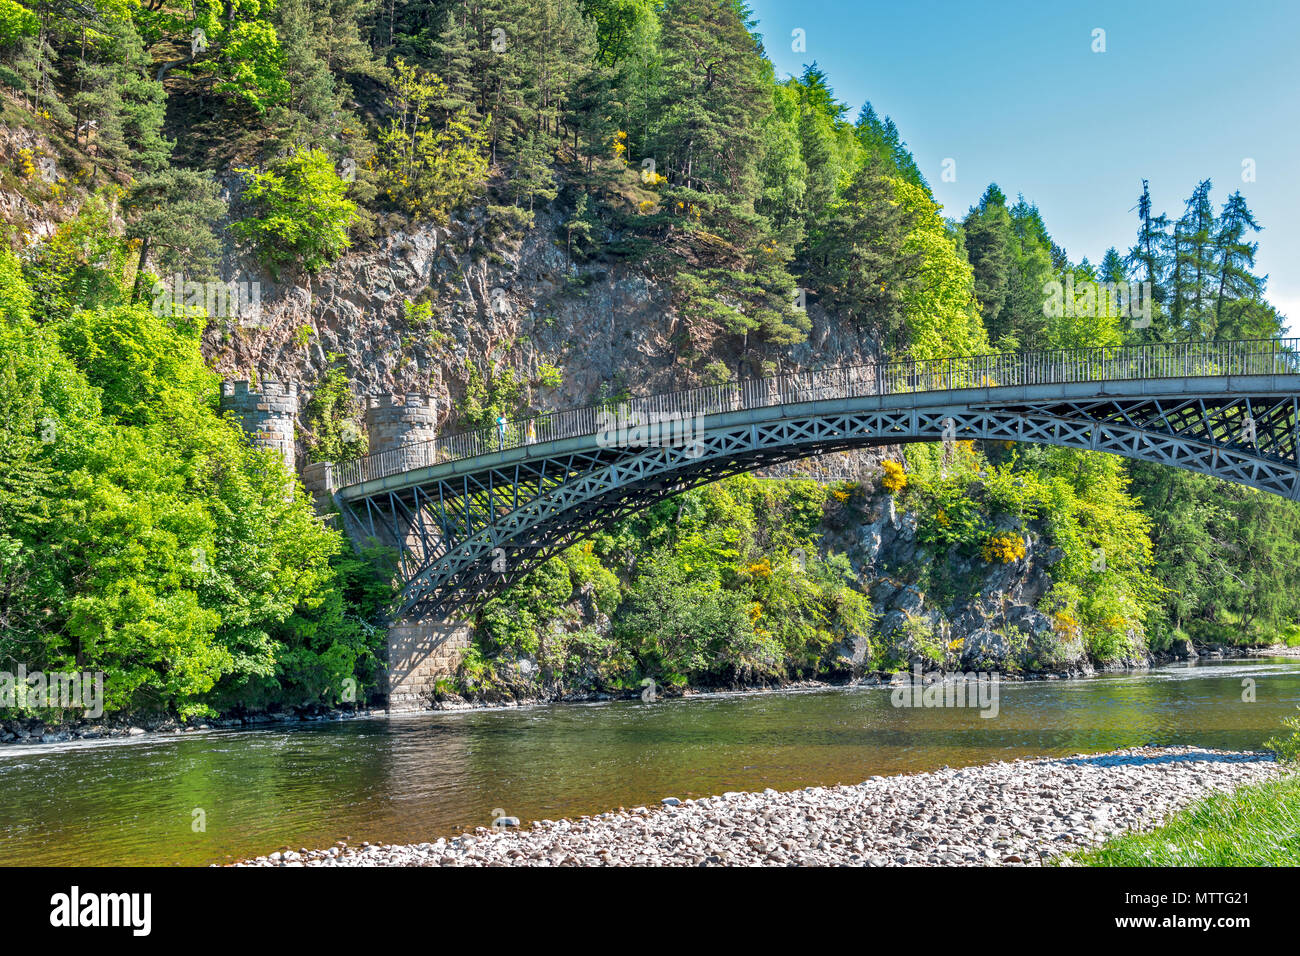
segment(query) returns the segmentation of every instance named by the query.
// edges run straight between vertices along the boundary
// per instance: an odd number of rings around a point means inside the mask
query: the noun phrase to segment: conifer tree
[[[1240,191],[1235,191],[1225,203],[1218,220],[1214,240],[1214,253],[1217,266],[1215,278],[1213,338],[1220,338],[1227,329],[1227,309],[1237,300],[1254,300],[1262,294],[1265,279],[1252,273],[1258,243],[1247,239],[1247,235],[1261,230]]]
[[[1143,189],[1137,208],[1140,226],[1137,241],[1126,256],[1125,263],[1130,270],[1140,275],[1141,279],[1149,284],[1155,302],[1165,302],[1163,282],[1166,266],[1162,250],[1164,237],[1169,224],[1166,214],[1153,216],[1148,180],[1143,180]]]
[[[819,277],[824,281],[827,294],[843,314],[862,324],[874,324],[888,331],[895,341],[901,328],[907,289],[918,281],[922,255],[906,249],[907,238],[916,224],[916,217],[898,203],[885,164],[877,158],[867,158],[833,211],[819,259]]]
[[[123,198],[122,206],[127,219],[126,237],[140,243],[132,296],[137,299],[144,291],[143,278],[151,263],[161,275],[183,269],[191,278],[212,275],[220,254],[220,244],[215,233],[215,225],[226,209],[215,181],[207,173],[179,168],[170,168],[141,178]]]
[[[1010,219],[1005,197],[996,184],[989,184],[977,207],[972,208],[963,223],[966,249],[975,276],[975,293],[991,339],[996,343],[1010,330],[1002,327],[999,321],[1008,293],[1011,272]]]

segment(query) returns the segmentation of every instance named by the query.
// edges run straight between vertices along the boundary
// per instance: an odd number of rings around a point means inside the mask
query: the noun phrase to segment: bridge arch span
[[[537,564],[596,531],[662,498],[724,477],[804,457],[869,446],[948,440],[1008,440],[1106,452],[1208,474],[1300,501],[1300,368],[1294,343],[1267,342],[1188,347],[1171,357],[1169,347],[1120,350],[1002,356],[829,370],[723,387],[703,399],[694,392],[638,400],[617,408],[574,410],[560,428],[550,416],[429,444],[423,466],[397,471],[371,460],[342,475],[335,494],[354,532],[394,545],[401,555],[402,613],[448,616],[502,590]],[[657,441],[670,432],[636,426],[671,419],[671,442]],[[633,427],[617,428],[622,413]]]

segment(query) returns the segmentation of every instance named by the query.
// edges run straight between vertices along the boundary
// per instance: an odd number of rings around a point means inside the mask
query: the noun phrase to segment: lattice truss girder
[[[446,616],[500,591],[545,560],[596,531],[662,498],[731,475],[812,455],[871,445],[952,439],[1025,441],[1107,452],[1205,473],[1294,499],[1300,498],[1300,471],[1297,467],[1297,399],[1242,396],[1229,398],[1119,399],[945,407],[815,414],[712,429],[693,448],[604,448],[490,468],[345,502],[356,531],[398,549],[403,593],[402,612]]]

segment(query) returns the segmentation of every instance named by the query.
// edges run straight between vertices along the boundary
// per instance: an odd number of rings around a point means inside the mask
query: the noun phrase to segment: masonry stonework
[[[438,680],[454,675],[471,640],[470,627],[465,623],[438,623],[400,622],[389,628],[387,639],[388,647],[387,689],[389,711],[399,711],[427,709],[432,702]]]
[[[401,463],[403,469],[417,467],[424,463],[412,446],[437,438],[437,406],[429,395],[420,393],[407,393],[403,395],[385,395],[371,396],[366,403],[365,420],[370,454],[390,453],[411,459]]]
[[[221,413],[233,412],[254,445],[272,450],[281,456],[290,472],[294,472],[296,463],[295,424],[299,406],[298,383],[264,379],[258,386],[246,380],[222,382],[219,409]]]
[[[324,515],[333,513],[332,480],[333,463],[327,462],[308,463],[303,469],[300,477],[305,490],[311,498],[318,514]]]
[[[387,637],[387,690],[389,711],[428,709],[435,695],[437,680],[454,676],[471,641],[470,627],[464,623],[405,621],[390,626]],[[426,463],[416,446],[437,437],[437,405],[428,394],[417,393],[371,396],[367,401],[365,419],[370,455],[386,453],[399,457],[399,471],[417,467]]]

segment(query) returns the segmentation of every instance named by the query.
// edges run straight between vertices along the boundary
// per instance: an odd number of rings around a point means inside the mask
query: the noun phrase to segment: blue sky
[[[865,100],[894,120],[948,216],[963,216],[992,180],[1012,199],[1019,193],[1037,204],[1054,239],[1074,258],[1098,262],[1108,245],[1127,251],[1137,231],[1136,206],[1143,178],[1149,179],[1155,210],[1176,217],[1199,179],[1212,178],[1216,207],[1235,189],[1241,189],[1262,227],[1257,268],[1268,275],[1267,296],[1300,330],[1300,147],[1300,3],[1254,0],[1244,3],[1150,0],[1119,2],[877,0],[750,0],[765,46],[779,76],[798,73],[813,60],[827,72],[838,97],[850,105],[852,119]],[[955,160],[956,182],[941,181],[944,159]],[[793,51],[793,30],[804,30],[806,52]],[[1093,52],[1095,28],[1105,30],[1105,52]],[[1254,160],[1255,181],[1243,181],[1243,160]]]

